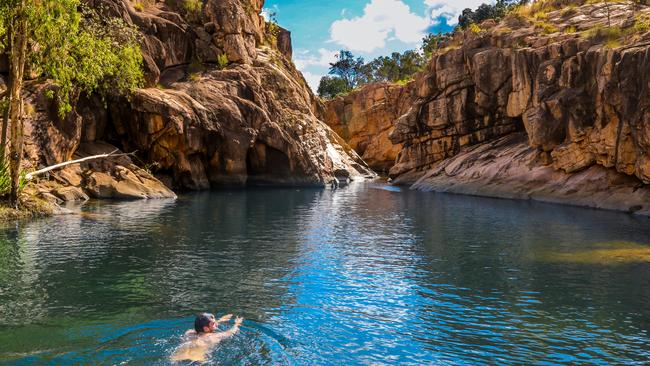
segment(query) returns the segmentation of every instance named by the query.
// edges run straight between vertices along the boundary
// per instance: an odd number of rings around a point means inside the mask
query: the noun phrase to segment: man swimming
[[[243,321],[243,317],[236,317],[233,327],[228,330],[221,332],[216,332],[220,323],[228,321],[232,318],[233,314],[223,315],[220,319],[216,320],[213,314],[207,313],[203,313],[196,316],[194,324],[194,329],[189,330],[184,334],[185,341],[174,353],[170,358],[172,362],[187,361],[202,363],[206,361],[208,353],[218,345],[222,340],[230,337],[237,333]]]

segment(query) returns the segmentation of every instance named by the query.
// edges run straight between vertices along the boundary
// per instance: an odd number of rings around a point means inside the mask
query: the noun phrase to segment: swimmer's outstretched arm
[[[228,321],[232,318],[233,314],[228,314],[223,316],[216,321],[217,325],[224,322]]]
[[[210,341],[213,345],[218,343],[222,340],[230,337],[234,335],[238,332],[241,325],[243,321],[243,317],[237,317],[233,326],[228,330],[223,332],[215,333],[211,334]]]

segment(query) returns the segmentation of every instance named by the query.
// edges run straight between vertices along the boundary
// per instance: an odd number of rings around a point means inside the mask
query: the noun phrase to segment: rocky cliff
[[[583,4],[574,0],[570,6],[553,8],[553,1],[547,1],[547,11],[534,14],[514,12],[498,23],[488,21],[470,30],[455,33],[431,59],[426,70],[417,75],[414,83],[406,86],[410,109],[394,121],[390,140],[401,148],[389,175],[397,182],[415,184],[415,188],[506,197],[528,198],[650,213],[650,43],[650,8],[622,2]],[[399,109],[399,101],[386,110]],[[347,115],[347,120],[355,120],[356,115]]]
[[[333,100],[327,101],[324,119],[330,127],[350,145],[374,171],[387,172],[392,167],[402,146],[391,142],[389,136],[394,130],[393,122],[408,111],[414,101],[412,88],[386,83],[376,83]]]
[[[324,185],[335,176],[353,177],[372,176],[372,172],[353,150],[318,118],[323,108],[291,61],[291,41],[289,32],[276,26],[270,27],[259,14],[263,5],[261,0],[206,0],[199,12],[188,14],[180,1],[149,1],[136,4],[128,0],[88,0],[88,4],[107,17],[119,17],[140,31],[147,85],[128,98],[103,101],[96,97],[81,96],[74,100],[74,110],[64,118],[58,118],[54,104],[44,96],[49,84],[38,81],[28,83],[26,101],[35,108],[27,121],[27,144],[25,166],[30,169],[62,162],[91,151],[103,151],[115,147],[127,152],[136,152],[135,157],[98,164],[85,164],[54,173],[51,178],[54,183],[41,183],[41,192],[65,199],[72,197],[58,192],[61,188],[76,187],[75,196],[114,197],[128,198],[174,196],[165,186],[175,189],[204,189],[220,185],[273,184]],[[139,184],[156,186],[138,190]],[[130,181],[128,190],[120,181]]]

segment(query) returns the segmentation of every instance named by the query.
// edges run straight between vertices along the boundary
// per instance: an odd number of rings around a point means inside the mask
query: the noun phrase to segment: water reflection
[[[391,190],[377,183],[351,185],[340,190],[288,189],[230,190],[181,196],[177,201],[128,202],[116,204],[94,203],[83,206],[84,215],[50,218],[3,230],[0,242],[0,359],[17,365],[58,363],[164,365],[196,311],[235,312],[248,318],[242,333],[212,354],[212,364],[343,364],[582,363],[596,364],[639,363],[650,358],[647,347],[650,324],[650,263],[642,259],[650,246],[650,220],[616,213],[533,203]]]

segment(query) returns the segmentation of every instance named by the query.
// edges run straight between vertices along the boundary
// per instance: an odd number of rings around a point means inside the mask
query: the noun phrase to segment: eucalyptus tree
[[[127,94],[143,84],[142,59],[136,31],[117,18],[101,16],[78,0],[0,0],[0,49],[8,58],[9,69],[7,93],[5,97],[8,101],[0,139],[0,159],[4,165],[7,126],[10,125],[9,168],[11,179],[10,203],[15,206],[17,202],[24,134],[22,89],[26,68],[30,71],[30,76],[52,81],[55,87],[48,92],[48,97],[56,99],[60,119],[72,110],[71,98],[81,92],[89,94],[97,92],[104,96],[111,94]]]
[[[354,56],[350,51],[345,50],[341,50],[337,56],[337,61],[330,64],[329,74],[339,77],[346,82],[348,90],[354,89],[358,84],[359,80],[362,76],[362,70],[364,63],[363,58]]]

